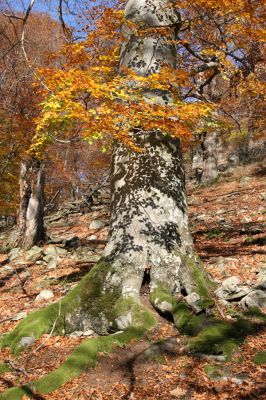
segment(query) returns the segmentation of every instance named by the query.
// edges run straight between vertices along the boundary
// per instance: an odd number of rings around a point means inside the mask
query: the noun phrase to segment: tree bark
[[[203,159],[203,169],[201,178],[201,182],[206,184],[212,182],[217,178],[218,174],[218,157],[217,152],[218,140],[218,136],[217,132],[210,132],[203,135],[202,149]]]
[[[22,336],[32,336],[36,339],[43,333],[56,326],[58,332],[84,331],[91,328],[101,336],[111,332],[134,328],[144,330],[154,325],[155,321],[150,312],[141,304],[140,291],[144,276],[150,275],[150,302],[159,312],[171,315],[178,327],[183,328],[191,322],[191,311],[185,299],[179,308],[176,295],[184,296],[192,295],[194,299],[194,309],[198,312],[214,305],[209,291],[211,285],[194,251],[188,224],[184,171],[179,140],[170,137],[159,131],[146,132],[139,127],[130,135],[144,151],[140,153],[135,152],[121,143],[115,143],[112,161],[112,180],[111,225],[108,243],[100,261],[62,301],[53,304],[47,308],[29,316],[4,341],[14,349],[18,349]],[[143,28],[153,26],[167,26],[170,35],[149,33],[147,38],[135,34],[129,35],[127,44],[123,48],[121,54],[121,67],[132,67],[138,74],[148,75],[159,70],[164,63],[175,66],[175,51],[174,32],[178,23],[178,17],[169,5],[168,0],[129,0],[126,6],[126,17],[138,23]],[[168,104],[171,97],[169,93],[156,91],[158,102]],[[145,93],[146,98],[155,93]]]
[[[38,159],[32,159],[21,161],[20,184],[20,204],[18,220],[19,240],[19,245],[24,248],[27,249],[40,242],[45,238],[43,217],[44,203],[44,166]]]

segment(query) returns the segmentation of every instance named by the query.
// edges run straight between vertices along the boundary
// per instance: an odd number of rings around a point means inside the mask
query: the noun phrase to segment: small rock
[[[73,338],[79,337],[83,336],[83,331],[75,331],[73,332],[69,335],[69,336]]]
[[[83,336],[91,336],[95,335],[95,332],[93,330],[89,329],[83,332]]]
[[[14,268],[9,265],[6,265],[1,267],[1,272],[6,271],[4,272],[9,272],[14,271]]]
[[[223,281],[222,286],[223,289],[228,292],[231,293],[235,292],[240,284],[241,283],[239,278],[234,276],[233,276]]]
[[[200,215],[196,215],[198,216],[194,217],[194,220],[198,222],[206,222],[210,220],[210,217],[208,215],[202,214]]]
[[[35,297],[35,302],[43,300],[48,300],[54,297],[54,295],[52,291],[48,289],[44,289],[46,290],[41,291],[39,295],[37,295],[36,299]]]
[[[243,223],[248,223],[252,222],[252,219],[248,217],[243,217],[241,221]]]
[[[22,337],[20,341],[20,345],[24,347],[27,347],[31,345],[35,340],[35,338],[31,336],[25,336],[27,337]]]
[[[18,313],[12,317],[12,321],[16,321],[24,319],[27,315],[27,312],[23,311]]]
[[[250,288],[246,286],[242,285],[240,280],[238,277],[232,276],[223,281],[221,287],[216,290],[215,293],[220,299],[227,300],[238,300],[245,296],[250,292]]]
[[[36,261],[41,258],[42,252],[42,248],[41,248],[37,246],[33,246],[32,248],[25,253],[25,259],[28,261]]]
[[[102,229],[104,226],[105,228],[106,223],[100,220],[95,220],[91,222],[89,226],[89,229],[97,229],[95,230]]]
[[[242,176],[244,177],[241,177],[240,181],[241,183],[245,183],[249,182],[251,178],[247,176]]]
[[[224,213],[227,211],[224,209],[220,209],[216,211],[215,215],[219,215]]]
[[[262,192],[260,195],[261,199],[264,201],[266,201],[266,192]]]
[[[60,247],[52,246],[54,245],[49,245],[45,250],[44,248],[43,252],[46,256],[51,255],[49,256],[66,255],[68,253],[67,250]]]
[[[240,305],[241,305],[243,309],[248,309],[254,307],[262,309],[262,308],[266,307],[266,295],[265,291],[259,290],[253,290],[246,296],[241,300]]]
[[[9,260],[11,261],[21,256],[22,254],[21,249],[19,248],[14,248],[10,251],[9,256]]]
[[[200,296],[195,292],[193,292],[191,293],[185,297],[184,298],[184,299],[187,303],[193,310],[196,314],[202,311],[204,309],[198,305],[198,301],[200,300]]]
[[[89,235],[91,236],[87,237],[87,240],[91,241],[89,240],[94,241],[92,240],[97,240],[97,236],[93,235]]]
[[[47,265],[47,269],[53,269],[57,268],[57,265],[58,267],[60,261],[61,261],[59,257],[55,255],[48,255],[44,257],[44,261],[45,261]]]
[[[130,311],[127,315],[123,315],[118,318],[115,320],[117,328],[120,330],[124,330],[125,329],[132,324],[132,317]]]
[[[258,273],[257,278],[257,282],[256,280],[255,288],[263,290],[266,290],[266,268],[264,268]]]
[[[243,384],[243,380],[235,377],[233,377],[232,376],[231,381],[237,385],[242,385]]]
[[[34,263],[37,265],[45,265],[45,262],[42,260],[38,260]]]

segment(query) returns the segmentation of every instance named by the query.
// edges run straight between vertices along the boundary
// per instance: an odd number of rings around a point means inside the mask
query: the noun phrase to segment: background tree
[[[44,239],[43,213],[44,197],[44,171],[40,155],[29,151],[35,132],[35,119],[39,112],[39,104],[41,100],[41,94],[37,95],[35,90],[42,84],[38,80],[33,84],[36,77],[35,72],[36,67],[44,64],[48,53],[58,48],[64,41],[60,24],[54,21],[50,16],[41,14],[32,14],[26,17],[22,14],[3,9],[1,16],[2,23],[0,36],[2,53],[1,64],[1,108],[4,128],[1,132],[1,140],[4,145],[1,156],[3,164],[1,177],[7,190],[0,192],[5,196],[2,200],[5,210],[13,212],[18,200],[18,194],[14,194],[14,188],[17,184],[20,169],[20,201],[17,229],[11,240],[18,243],[22,246],[28,248]]]

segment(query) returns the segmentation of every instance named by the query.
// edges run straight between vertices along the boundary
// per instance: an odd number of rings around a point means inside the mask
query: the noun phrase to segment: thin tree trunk
[[[20,206],[18,219],[19,239],[19,244],[24,248],[29,248],[45,239],[43,218],[44,202],[44,166],[39,160],[35,159],[21,161],[20,188]]]
[[[203,169],[201,178],[201,182],[203,183],[207,183],[211,182],[217,178],[218,174],[217,148],[218,136],[217,132],[208,132],[210,133],[205,133],[202,144],[203,154]]]

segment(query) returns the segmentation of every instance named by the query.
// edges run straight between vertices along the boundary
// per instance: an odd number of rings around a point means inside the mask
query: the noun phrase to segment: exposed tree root
[[[142,337],[146,331],[146,329],[131,327],[120,333],[114,334],[107,336],[94,338],[84,341],[81,345],[77,347],[67,360],[58,368],[46,376],[27,385],[11,388],[0,395],[0,400],[20,400],[25,395],[31,398],[36,394],[46,394],[50,393],[71,379],[75,378],[83,371],[88,368],[96,366],[99,356],[99,352],[110,353],[116,346],[121,347],[134,339],[138,339]]]
[[[85,369],[96,365],[99,352],[111,352],[115,346],[122,346],[133,339],[142,337],[147,331],[156,325],[156,320],[152,313],[141,304],[138,294],[131,292],[123,293],[123,286],[122,282],[125,278],[125,271],[117,273],[117,266],[102,259],[80,282],[73,290],[60,301],[31,314],[16,327],[13,331],[2,338],[1,345],[10,347],[15,354],[23,349],[23,338],[30,337],[36,340],[43,334],[51,332],[51,329],[60,334],[68,333],[74,330],[83,330],[91,328],[98,332],[101,336],[84,341],[59,368],[40,379],[26,385],[9,389],[0,395],[1,400],[13,400],[22,399],[23,395],[33,398],[42,394],[50,393],[69,380],[79,375]],[[198,261],[194,264],[195,258],[182,276],[181,282],[188,291],[192,290],[199,295],[199,305],[203,310],[196,315],[186,302],[178,300],[171,292],[165,283],[157,281],[150,294],[150,302],[159,313],[170,316],[181,333],[190,336],[185,346],[185,351],[191,353],[222,354],[229,357],[236,348],[242,343],[246,336],[257,331],[262,328],[262,324],[252,322],[243,318],[231,323],[220,319],[212,295],[212,282],[206,277]],[[122,331],[113,335],[114,331]]]

